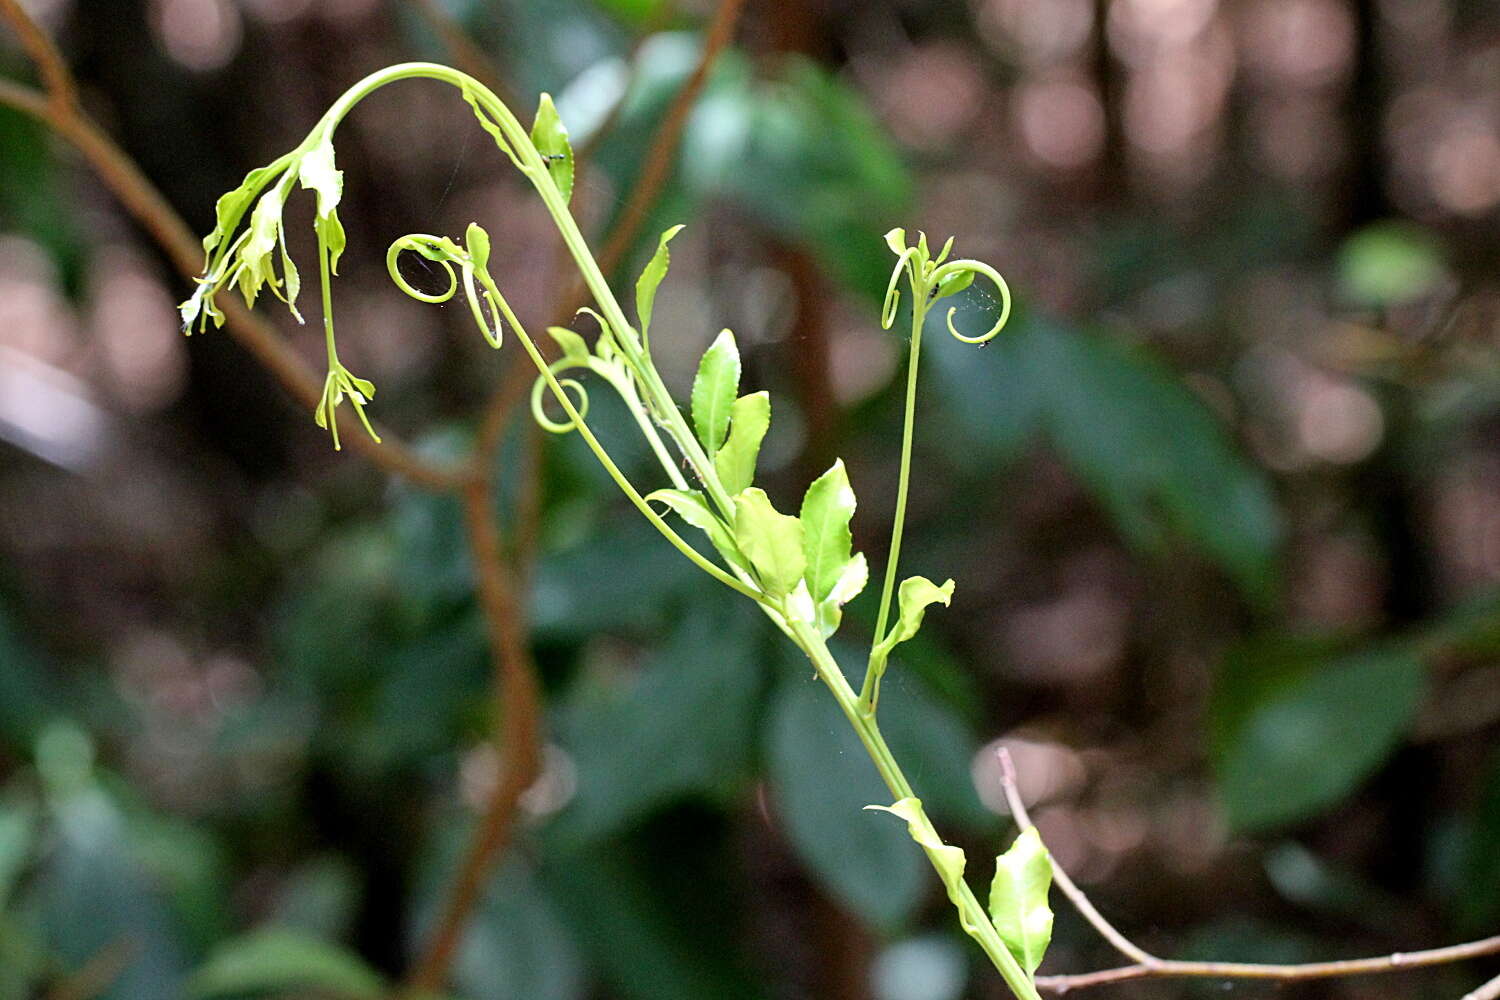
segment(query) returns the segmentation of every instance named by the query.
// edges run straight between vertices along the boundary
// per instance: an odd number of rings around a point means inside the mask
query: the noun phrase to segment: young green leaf
[[[927,818],[920,799],[908,796],[890,806],[872,805],[864,807],[869,810],[888,812],[906,821],[910,835],[923,849],[932,861],[951,898],[957,900],[966,864],[966,858],[961,848],[943,843]]]
[[[736,399],[731,407],[728,437],[723,447],[714,457],[715,466],[725,490],[731,494],[738,494],[753,485],[757,458],[761,443],[768,429],[770,417],[770,399],[767,391],[761,391]]]
[[[461,87],[462,97],[470,106],[479,124],[491,137],[499,149],[507,155],[517,167],[521,165],[512,148],[499,126],[480,104],[478,96],[466,81]]]
[[[801,508],[800,515],[804,528],[804,547],[807,565],[806,573],[812,598],[817,602],[827,600],[850,562],[852,539],[849,525],[857,503],[841,459],[808,487]]]
[[[336,211],[331,211],[327,217],[319,217],[314,219],[314,228],[320,243],[326,247],[329,255],[330,272],[336,275],[339,260],[346,246],[346,234]]]
[[[934,300],[956,294],[971,285],[975,276],[975,272],[971,270],[961,270],[953,273],[944,279],[938,284]]]
[[[334,209],[341,199],[343,187],[343,173],[335,167],[334,150],[330,136],[325,135],[319,143],[301,157],[298,169],[298,177],[302,188],[316,191],[317,205],[317,216],[325,219]]]
[[[294,318],[300,324],[305,321],[297,308],[296,303],[300,290],[300,275],[287,249],[285,239],[285,230],[283,226],[278,235],[278,239],[283,272],[285,279],[285,290],[282,296]]]
[[[477,273],[487,273],[487,266],[491,249],[491,242],[487,232],[476,223],[471,222],[466,229],[464,243],[468,251],[473,268]]]
[[[741,371],[741,364],[733,333],[725,328],[702,356],[691,392],[691,410],[695,429],[699,439],[711,457],[715,455],[724,442],[728,429],[731,408],[736,397]]]
[[[998,857],[989,903],[989,911],[996,930],[1019,964],[1031,975],[1038,967],[1050,942],[1053,925],[1053,914],[1048,904],[1048,893],[1052,878],[1051,859],[1034,826],[1028,827],[1017,838],[1010,848]]]
[[[561,121],[549,94],[543,93],[540,98],[538,109],[531,132],[531,138],[538,151],[546,161],[548,172],[562,196],[565,203],[570,201],[574,179],[574,158],[567,130]]]
[[[271,256],[278,246],[282,221],[282,214],[288,187],[284,182],[262,194],[253,209],[248,234],[239,252],[241,267],[236,281],[247,304],[252,306],[262,286],[268,284],[274,287],[278,284]]]
[[[836,632],[841,622],[842,607],[859,594],[867,584],[869,575],[867,562],[863,553],[856,553],[848,562],[829,596],[817,604],[816,624],[823,637],[827,638]]]
[[[690,490],[680,490],[667,488],[655,491],[645,497],[647,501],[656,501],[664,504],[690,525],[698,528],[706,534],[716,550],[731,564],[748,569],[750,565],[737,546],[728,526],[718,517],[702,493]]]
[[[562,352],[564,358],[585,366],[590,360],[591,354],[583,337],[571,330],[562,327],[550,326],[546,331],[558,345]]]
[[[949,605],[955,584],[950,578],[940,588],[926,578],[918,576],[904,580],[898,590],[899,614],[898,619],[878,648],[887,655],[894,646],[915,636],[920,628],[924,618],[926,608],[935,603]]]
[[[766,593],[774,597],[789,594],[801,579],[805,568],[802,540],[803,528],[797,518],[777,512],[762,489],[751,487],[734,498],[736,508],[735,539],[755,570]]]
[[[816,624],[818,620],[818,610],[810,594],[805,576],[797,584],[786,600],[786,618],[788,622],[799,622]]]
[[[210,253],[232,232],[236,229],[244,213],[248,209],[263,184],[277,174],[284,167],[281,163],[256,168],[248,173],[241,185],[219,197],[215,207],[216,226],[202,241],[205,254]]]
[[[655,253],[642,272],[636,283],[636,299],[638,319],[643,337],[647,337],[654,307],[654,300],[658,287],[666,275],[670,261],[668,243],[685,227],[680,224],[671,227],[662,233]]]

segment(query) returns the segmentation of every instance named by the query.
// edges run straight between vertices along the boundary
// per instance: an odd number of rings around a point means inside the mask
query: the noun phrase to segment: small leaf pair
[[[721,332],[702,357],[692,388],[690,402],[694,428],[726,492],[733,496],[747,490],[753,483],[759,451],[770,422],[770,401],[768,393],[763,391],[736,398],[741,374],[740,356],[732,332],[726,329]],[[643,327],[650,317],[649,302],[643,314]]]

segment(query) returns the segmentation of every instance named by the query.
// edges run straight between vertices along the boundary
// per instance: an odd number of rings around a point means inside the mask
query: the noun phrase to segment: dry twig
[[[1088,923],[1119,952],[1132,960],[1132,965],[1076,975],[1036,976],[1036,987],[1059,995],[1078,989],[1144,978],[1206,978],[1274,980],[1283,982],[1384,973],[1456,962],[1500,953],[1500,936],[1442,948],[1348,960],[1298,964],[1266,964],[1180,961],[1160,958],[1135,945],[1104,918],[1073,880],[1053,861],[1054,882]],[[1014,818],[1022,830],[1033,825],[1019,793],[1014,764],[1007,749],[998,749],[1004,792]],[[1500,979],[1464,1000],[1496,1000],[1500,995]]]

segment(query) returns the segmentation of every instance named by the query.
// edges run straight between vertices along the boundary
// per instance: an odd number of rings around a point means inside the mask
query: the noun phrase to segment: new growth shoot
[[[900,228],[885,236],[896,260],[881,315],[885,329],[895,323],[903,286],[910,296],[911,337],[897,502],[889,556],[862,689],[856,693],[828,648],[846,606],[869,582],[868,560],[853,550],[850,526],[857,500],[841,460],[808,486],[796,515],[781,512],[755,481],[760,448],[771,421],[771,399],[764,390],[741,394],[741,362],[734,335],[723,330],[701,357],[685,417],[654,366],[650,334],[655,295],[670,265],[669,243],[682,227],[666,230],[635,286],[635,323],[628,319],[568,210],[575,168],[568,135],[549,97],[542,95],[532,127],[526,130],[508,107],[474,78],[439,64],[406,63],[371,74],[340,97],[297,148],[251,174],[217,203],[215,228],[204,240],[206,263],[193,295],[180,307],[186,333],[224,324],[216,296],[232,286],[252,305],[264,288],[284,302],[299,322],[300,274],[287,248],[281,213],[297,185],[316,195],[315,231],[328,372],[315,417],[339,445],[338,410],[347,399],[368,434],[376,435],[364,411],[376,388],[341,365],[336,348],[330,283],[347,242],[337,211],[344,187],[332,144],[339,123],[359,101],[381,87],[402,79],[427,78],[454,86],[500,150],[539,194],[595,302],[586,312],[600,327],[592,346],[574,330],[551,326],[547,331],[560,356],[549,363],[489,272],[492,239],[474,222],[461,238],[414,233],[394,241],[385,257],[391,278],[403,292],[424,302],[445,303],[462,291],[478,332],[496,349],[510,332],[540,372],[531,396],[532,415],[547,432],[578,433],[624,494],[668,541],[711,578],[751,599],[807,657],[853,727],[893,796],[892,804],[872,806],[900,817],[935,868],[966,932],[980,945],[1017,998],[1036,1000],[1033,974],[1050,940],[1052,917],[1047,901],[1052,863],[1033,829],[1025,833],[999,858],[987,908],[964,879],[965,853],[941,840],[876,724],[880,686],[894,648],[917,634],[929,606],[950,603],[954,585],[913,575],[896,584],[909,483],[921,338],[930,310],[982,276],[1000,293],[1000,315],[978,336],[959,332],[950,307],[945,319],[949,333],[965,343],[982,344],[1000,334],[1010,314],[1010,291],[995,269],[975,259],[950,259],[951,238],[934,257],[923,233],[911,244]],[[663,481],[644,493],[627,479],[590,429],[584,374],[596,375],[620,397],[661,467]],[[406,252],[442,267],[448,286],[437,293],[421,292],[402,278],[398,264]],[[709,557],[682,537],[666,516],[702,533]],[[562,409],[562,420],[543,411],[548,396]]]

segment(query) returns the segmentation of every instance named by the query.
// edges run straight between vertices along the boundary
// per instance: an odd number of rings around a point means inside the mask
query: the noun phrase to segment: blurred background
[[[860,499],[854,539],[882,567],[894,497],[905,335],[878,329],[891,226],[925,230],[1008,276],[1018,316],[986,350],[928,336],[905,571],[958,580],[956,598],[894,664],[881,712],[890,739],[947,838],[967,848],[976,885],[1010,835],[992,748],[1010,746],[1033,814],[1052,852],[1128,935],[1170,957],[1294,962],[1421,948],[1496,933],[1500,908],[1500,9],[1483,0],[750,0],[687,119],[667,183],[614,277],[627,290],[661,228],[684,221],[652,328],[663,375],[680,391],[720,326],[737,332],[750,388],[770,388],[776,412],[761,465],[777,505],[794,508],[808,479],[842,455]],[[498,774],[490,656],[456,498],[423,490],[330,443],[303,408],[227,332],[182,338],[174,306],[192,288],[75,154],[25,115],[0,107],[0,996],[209,997],[304,991],[371,997],[410,970]],[[538,473],[537,559],[522,596],[546,705],[543,769],[453,963],[452,995],[470,1000],[949,999],[1003,996],[899,822],[859,809],[888,797],[830,699],[747,603],[709,588],[622,500],[576,439],[547,438],[536,453],[520,416],[497,457],[498,525],[508,530]],[[590,234],[608,231],[638,184],[650,140],[699,58],[712,7],[692,0],[27,0],[76,70],[82,102],[200,234],[212,227],[214,198],[296,143],[343,88],[389,62],[452,58],[438,27],[463,29],[528,118],[547,89],[587,157],[574,205]],[[462,307],[424,307],[390,285],[381,251],[409,230],[456,235],[478,219],[498,245],[490,267],[533,330],[547,321],[567,276],[549,220],[450,89],[409,82],[366,101],[338,135],[350,245],[335,292],[345,362],[382,388],[372,412],[431,457],[461,456],[515,351],[484,348]],[[1455,998],[1500,968],[1481,964],[1351,982],[1234,985],[1238,997]],[[1083,972],[1119,961],[1059,898],[1056,941],[1042,972]],[[650,458],[597,390],[593,422],[644,486]],[[1214,981],[1126,984],[1099,996],[1159,998],[1225,994]],[[845,618],[849,671],[875,612],[868,593]],[[316,366],[322,331],[263,310]],[[995,297],[975,287],[960,301],[960,325],[988,325]],[[0,75],[29,84],[34,69],[4,30]],[[291,215],[294,254],[312,213],[300,194]]]

